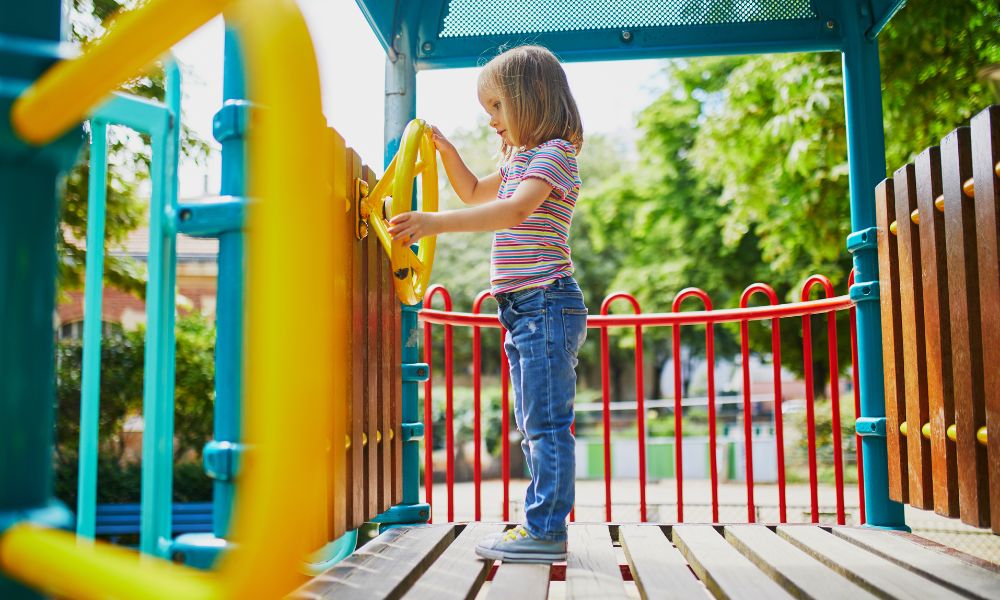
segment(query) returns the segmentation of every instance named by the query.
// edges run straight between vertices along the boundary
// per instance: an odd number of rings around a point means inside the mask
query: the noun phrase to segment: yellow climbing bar
[[[87,49],[85,54],[76,59],[60,62],[51,68],[17,100],[11,111],[11,122],[16,133],[26,141],[36,144],[48,143],[84,119],[89,111],[104,97],[130,78],[135,76],[172,46],[222,11],[233,0],[149,0],[139,9],[122,14],[104,37]]]
[[[111,596],[111,590],[128,591],[131,596],[141,595],[150,600],[183,598],[191,600],[218,598],[220,594],[211,574],[179,566],[166,561],[140,559],[136,552],[108,544],[79,543],[75,535],[28,524],[17,524],[2,536],[3,542],[0,546],[0,562],[8,572],[25,582],[45,582],[44,590],[52,596],[70,598],[106,598]],[[156,586],[147,586],[150,581],[156,582]]]
[[[205,573],[102,543],[83,543],[67,533],[21,523],[0,535],[0,569],[25,584],[53,596],[80,598],[179,598],[210,599],[283,597],[301,583],[300,566],[328,509],[321,501],[329,461],[322,460],[330,443],[331,398],[339,403],[335,382],[344,381],[348,338],[335,311],[313,311],[314,306],[334,306],[335,280],[346,267],[334,260],[334,248],[345,242],[329,199],[332,161],[321,106],[318,70],[308,30],[293,0],[239,0],[232,15],[243,36],[252,97],[265,106],[250,142],[249,194],[258,201],[249,208],[246,342],[245,437],[248,447],[234,511],[232,537],[240,543],[223,558],[217,571]],[[146,64],[128,52],[131,44],[149,45],[146,62],[216,13],[226,3],[197,0],[152,0],[134,15],[122,17],[104,42],[77,59],[56,66],[21,107],[19,120],[33,141],[45,141],[71,126],[92,106],[76,95],[76,86],[100,85],[102,95]],[[70,107],[53,107],[53,90],[59,90],[58,102]],[[38,123],[51,117],[59,123]],[[294,286],[300,293],[286,294]]]

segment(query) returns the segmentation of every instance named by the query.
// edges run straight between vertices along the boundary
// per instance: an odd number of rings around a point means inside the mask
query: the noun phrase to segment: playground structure
[[[755,13],[713,3],[625,3],[638,12],[621,23],[622,15],[571,10],[568,2],[548,3],[552,13],[506,15],[502,21],[465,2],[358,2],[390,58],[387,69],[386,173],[380,181],[335,131],[325,128],[311,41],[293,2],[154,0],[121,18],[103,40],[78,58],[48,65],[67,54],[58,44],[61,35],[59,2],[0,3],[13,18],[0,29],[0,168],[6,193],[0,210],[0,312],[10,332],[0,340],[0,597],[282,597],[304,582],[302,573],[324,573],[296,593],[299,597],[473,594],[491,572],[470,550],[477,536],[503,529],[503,524],[411,526],[428,521],[428,505],[419,500],[419,441],[425,431],[417,413],[417,384],[430,376],[413,340],[419,314],[426,323],[496,327],[495,318],[418,309],[434,257],[431,243],[416,252],[388,241],[379,217],[382,197],[391,185],[395,212],[418,206],[409,189],[422,176],[422,207],[432,209],[435,182],[433,151],[415,116],[415,69],[472,65],[488,48],[528,32],[567,60],[773,51],[840,51],[844,55],[855,280],[847,297],[836,297],[822,278],[809,279],[801,303],[745,309],[750,295],[774,293],[760,284],[746,288],[741,309],[712,311],[707,295],[687,289],[676,298],[672,314],[607,316],[607,301],[590,325],[601,329],[605,348],[607,327],[705,324],[710,349],[713,323],[770,320],[848,309],[857,326],[855,388],[866,522],[876,528],[905,529],[901,503],[931,506],[985,525],[1000,516],[997,475],[986,466],[1000,464],[985,432],[1000,414],[995,396],[976,395],[970,409],[907,393],[905,411],[882,368],[883,340],[895,335],[883,291],[893,286],[875,246],[890,243],[885,223],[896,220],[901,247],[915,234],[897,219],[877,222],[874,189],[884,172],[876,35],[903,2],[762,2]],[[54,297],[55,200],[58,173],[68,167],[80,141],[71,132],[89,116],[92,129],[92,157],[101,157],[104,123],[123,123],[154,136],[154,200],[151,225],[159,258],[151,251],[141,552],[199,567],[197,570],[154,559],[137,561],[134,552],[83,542],[57,529],[72,527],[74,516],[51,498],[52,311]],[[675,524],[611,524],[611,488],[606,484],[608,524],[570,527],[570,560],[565,568],[501,565],[490,593],[530,595],[565,580],[572,593],[599,590],[603,598],[625,596],[624,580],[650,595],[703,591],[746,598],[881,590],[894,598],[933,592],[989,598],[998,588],[997,575],[983,566],[919,545],[905,534],[816,526],[726,526],[724,538],[709,525],[685,525],[680,501]],[[213,535],[170,539],[170,474],[153,458],[171,441],[172,238],[178,232],[220,238],[216,434],[205,452],[206,467],[215,480]],[[185,35],[225,9],[227,33],[225,98],[214,135],[223,144],[223,187],[216,202],[177,205],[175,175],[179,110],[174,76],[164,105],[105,96]],[[994,109],[976,122],[975,210],[991,210],[996,224],[998,154]],[[93,482],[81,450],[81,501],[75,523],[83,539],[93,535]],[[353,544],[349,531],[376,520],[387,529],[361,551],[337,563]],[[903,365],[905,386],[942,367],[930,361],[910,374],[909,354],[887,353],[886,364]],[[996,235],[978,237],[980,266],[996,255]],[[747,454],[748,523],[754,522],[752,448]],[[87,253],[98,262],[100,202],[92,202],[95,251]],[[726,566],[752,561],[761,568],[741,580]],[[940,449],[953,423],[959,463]],[[983,325],[996,324],[995,303],[980,302]],[[678,312],[685,297],[699,297],[705,311]],[[879,198],[924,198],[884,185]],[[100,266],[88,267],[88,295],[100,286]],[[681,444],[676,444],[678,500],[683,499]],[[948,218],[954,175],[945,176],[944,217]],[[80,435],[93,435],[94,396]],[[630,565],[618,565],[611,540],[618,540]],[[824,286],[826,299],[808,301],[813,284]],[[87,343],[96,338],[98,318],[84,326]],[[996,272],[979,279],[981,291],[996,281]],[[971,484],[979,495],[967,505],[963,491]],[[930,422],[926,443],[913,426]],[[99,377],[99,364],[86,361],[85,372]],[[979,336],[988,365],[988,329]],[[959,182],[973,167],[959,159]]]

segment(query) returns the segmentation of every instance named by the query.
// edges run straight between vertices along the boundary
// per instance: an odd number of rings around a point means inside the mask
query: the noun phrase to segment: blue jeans
[[[574,504],[575,488],[575,441],[570,429],[574,419],[577,355],[587,336],[586,323],[587,311],[580,288],[572,277],[565,277],[547,286],[497,294],[500,322],[508,331],[505,346],[515,398],[514,408],[516,425],[523,437],[521,445],[532,477],[525,495],[526,528],[533,537],[553,541],[566,541],[566,519]]]

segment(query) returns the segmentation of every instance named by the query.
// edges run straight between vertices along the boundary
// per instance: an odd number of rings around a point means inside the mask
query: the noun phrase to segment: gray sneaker
[[[567,555],[567,545],[565,541],[551,541],[538,539],[531,536],[523,526],[519,526],[502,534],[497,534],[485,537],[477,543],[475,550],[480,557],[514,563],[550,563],[565,560]]]

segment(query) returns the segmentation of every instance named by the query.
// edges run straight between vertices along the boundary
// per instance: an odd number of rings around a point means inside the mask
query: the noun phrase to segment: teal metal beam
[[[842,19],[845,41],[843,56],[846,122],[850,176],[851,226],[853,233],[848,239],[848,248],[853,254],[855,281],[850,292],[857,305],[859,387],[862,419],[879,419],[885,416],[880,307],[878,297],[878,265],[875,238],[871,229],[875,227],[875,187],[886,175],[879,57],[877,42],[864,35],[872,19],[866,7],[845,6]],[[872,527],[906,529],[902,504],[890,500],[888,492],[888,463],[885,437],[868,435],[861,438],[865,478],[864,487],[867,524]]]
[[[0,0],[0,93],[0,291],[0,458],[0,533],[20,521],[32,521],[55,527],[72,528],[73,515],[53,497],[53,429],[55,394],[53,314],[55,310],[56,242],[59,203],[57,192],[60,175],[72,165],[82,140],[78,128],[45,148],[24,145],[11,130],[9,112],[18,95],[57,58],[70,53],[59,44],[63,39],[63,9],[60,0]],[[42,597],[0,573],[0,599],[27,600]]]
[[[875,40],[879,34],[896,14],[905,6],[907,0],[872,0],[873,19],[873,24],[865,33],[865,37],[869,40]]]

